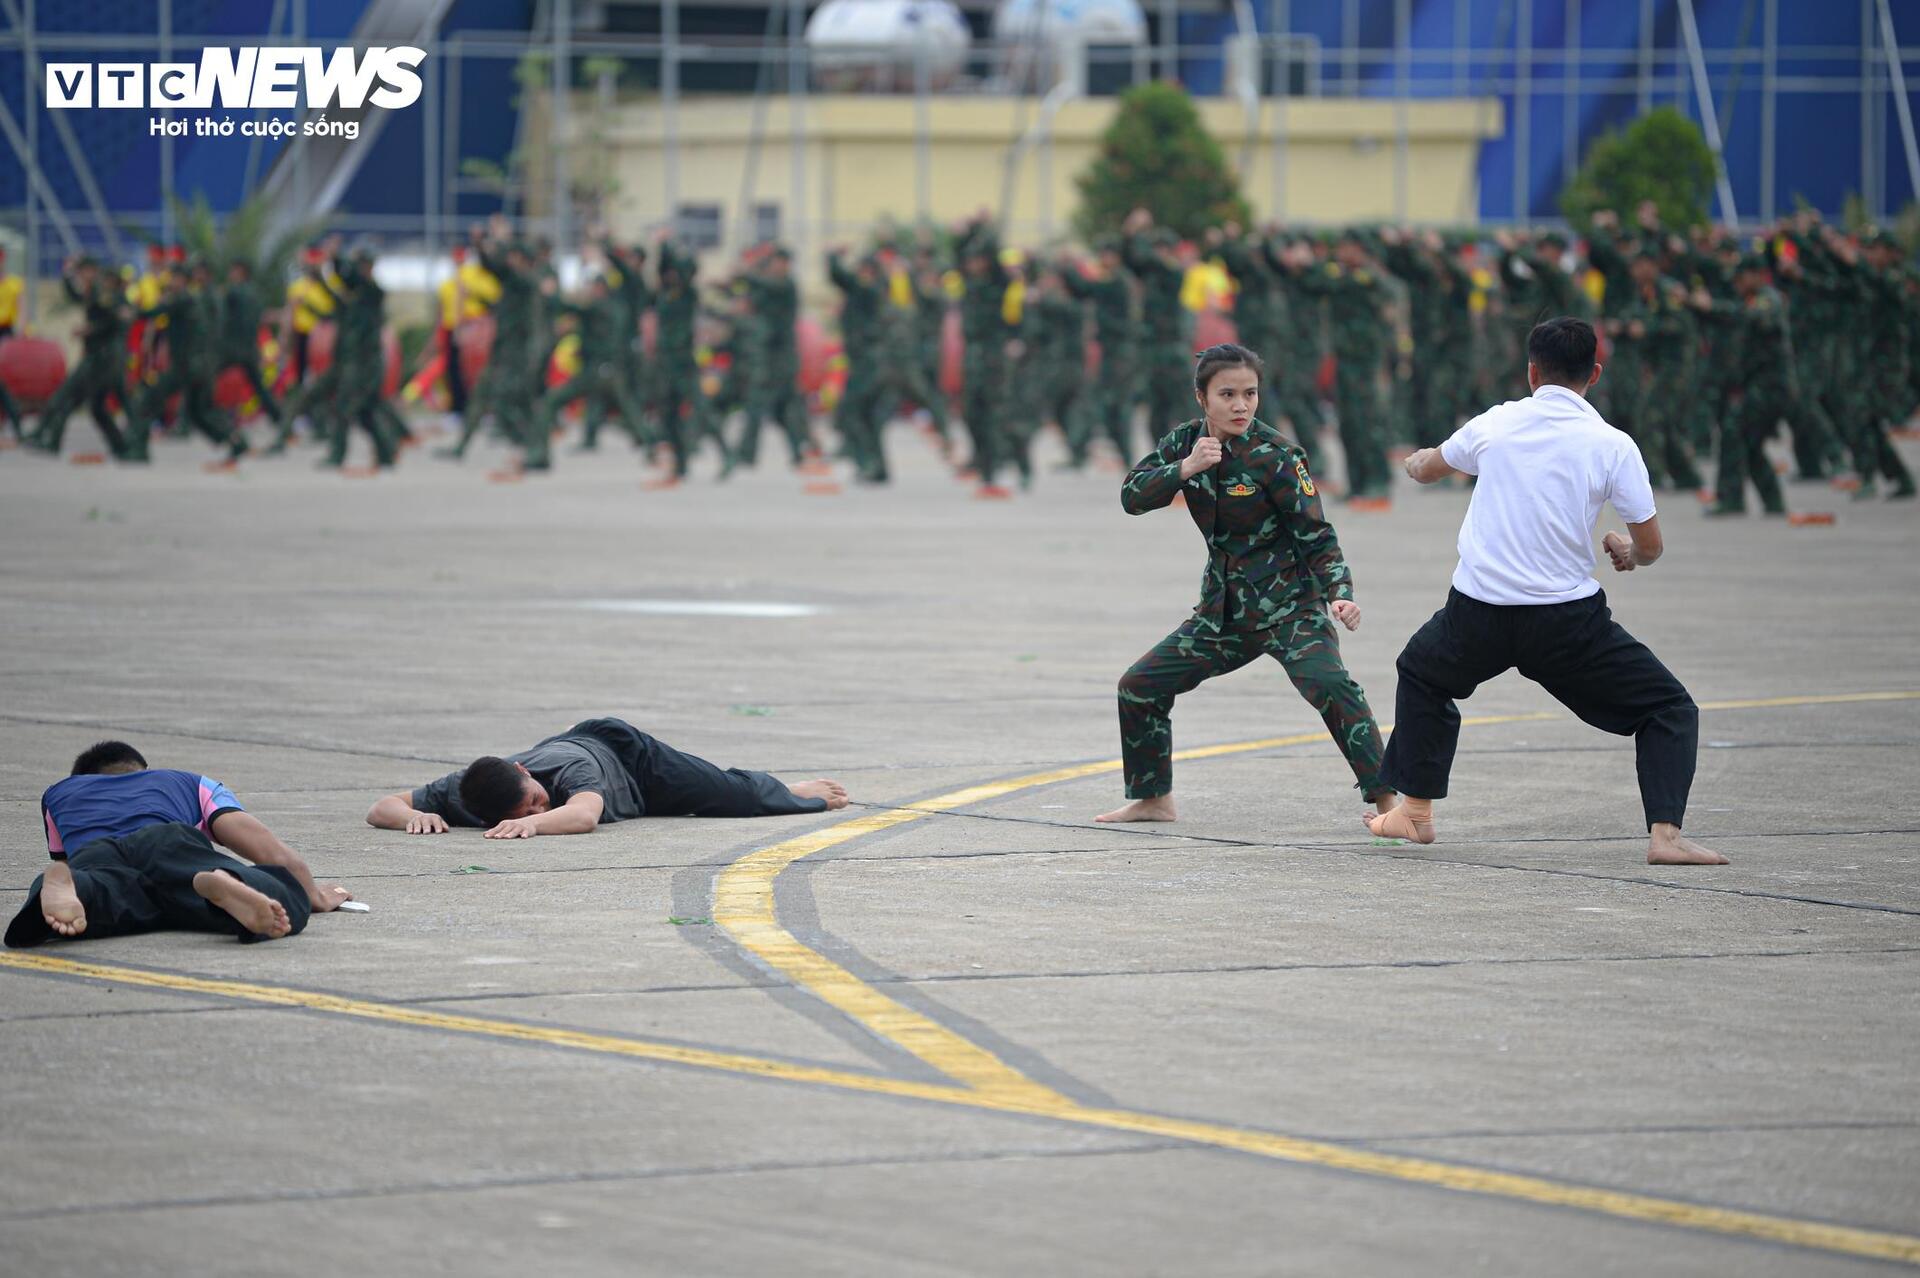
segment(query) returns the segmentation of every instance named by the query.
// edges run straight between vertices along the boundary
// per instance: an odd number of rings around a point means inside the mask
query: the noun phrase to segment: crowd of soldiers
[[[1712,513],[1743,512],[1749,484],[1769,514],[1786,508],[1765,442],[1785,427],[1797,477],[1910,497],[1915,483],[1888,438],[1920,402],[1920,279],[1891,235],[1848,236],[1804,213],[1746,237],[1721,227],[1666,229],[1649,203],[1627,220],[1602,210],[1581,230],[1443,232],[1383,226],[1317,231],[1225,224],[1184,242],[1139,209],[1090,253],[1010,251],[984,211],[949,228],[880,229],[862,250],[828,249],[823,266],[836,295],[845,375],[829,413],[839,452],[863,482],[887,481],[886,426],[911,410],[983,496],[1005,496],[1004,474],[1031,483],[1035,437],[1057,428],[1069,467],[1084,467],[1108,444],[1123,464],[1194,411],[1190,380],[1197,314],[1189,296],[1197,266],[1211,260],[1231,281],[1232,330],[1266,362],[1261,416],[1290,431],[1322,471],[1327,435],[1338,437],[1348,498],[1382,500],[1391,488],[1390,449],[1435,444],[1484,406],[1525,394],[1524,336],[1540,318],[1588,316],[1603,333],[1605,374],[1592,396],[1601,413],[1637,440],[1657,486],[1708,491]],[[495,220],[471,230],[438,294],[438,333],[417,388],[444,385],[458,441],[439,455],[460,459],[488,424],[518,450],[522,470],[547,469],[564,408],[582,407],[581,449],[595,449],[609,420],[676,484],[710,442],[722,476],[758,462],[760,433],[771,424],[796,469],[824,467],[801,371],[795,262],[784,246],[757,244],[702,292],[695,254],[663,232],[644,246],[591,235],[578,289],[562,290],[552,245]],[[309,251],[281,309],[282,405],[260,367],[261,300],[244,262],[217,283],[207,265],[170,255],[135,282],[82,257],[66,264],[66,292],[84,312],[81,358],[25,442],[57,452],[68,415],[85,405],[118,457],[144,461],[153,424],[177,394],[176,432],[199,431],[237,460],[248,441],[212,396],[216,374],[238,366],[284,451],[302,420],[329,446],[324,466],[341,464],[353,425],[368,432],[378,464],[391,465],[411,431],[383,393],[385,298],[366,250],[343,253],[336,238]],[[459,328],[490,315],[493,335],[470,397]],[[307,348],[315,328],[330,319],[337,328],[332,366],[310,375]],[[944,385],[948,315],[955,311],[962,340],[958,396]],[[571,334],[567,375],[549,385],[556,345]]]

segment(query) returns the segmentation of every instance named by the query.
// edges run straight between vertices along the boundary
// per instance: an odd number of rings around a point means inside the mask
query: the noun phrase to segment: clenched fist
[[[1203,435],[1195,444],[1191,452],[1181,464],[1181,479],[1188,479],[1218,464],[1222,458],[1222,445],[1218,439],[1210,435]]]
[[[1601,546],[1610,559],[1615,570],[1619,572],[1629,572],[1634,570],[1635,566],[1632,543],[1628,536],[1618,531],[1606,533]]]

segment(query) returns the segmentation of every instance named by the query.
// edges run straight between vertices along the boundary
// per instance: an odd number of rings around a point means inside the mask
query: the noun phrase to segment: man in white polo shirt
[[[1455,702],[1512,667],[1537,682],[1581,719],[1608,732],[1634,737],[1651,864],[1726,864],[1726,858],[1687,839],[1680,832],[1695,766],[1698,709],[1678,679],[1644,646],[1613,620],[1593,571],[1591,535],[1601,507],[1609,502],[1628,524],[1630,535],[1611,530],[1601,543],[1617,572],[1655,563],[1663,549],[1647,468],[1633,439],[1605,422],[1584,396],[1600,375],[1594,330],[1583,320],[1558,317],[1532,329],[1527,344],[1530,397],[1497,406],[1466,423],[1439,447],[1417,451],[1405,463],[1408,476],[1423,485],[1457,473],[1479,476],[1458,540],[1459,561],[1446,604],[1410,639],[1398,660],[1397,719],[1385,753],[1381,779],[1404,795],[1401,807],[1364,818],[1373,834],[1431,844],[1436,836],[1431,803],[1446,796],[1461,721]]]

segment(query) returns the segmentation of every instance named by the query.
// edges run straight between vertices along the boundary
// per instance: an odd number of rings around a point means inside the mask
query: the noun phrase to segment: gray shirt
[[[637,780],[615,750],[610,736],[593,731],[598,725],[615,721],[587,721],[506,758],[507,762],[521,764],[548,793],[553,807],[564,805],[575,793],[590,792],[600,795],[604,803],[600,823],[640,818],[646,811]],[[464,768],[412,791],[411,805],[419,811],[441,815],[450,825],[480,828],[487,826],[464,807],[459,798],[459,786]]]

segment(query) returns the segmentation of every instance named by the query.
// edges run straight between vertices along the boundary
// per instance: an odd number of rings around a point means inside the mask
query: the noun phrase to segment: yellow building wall
[[[783,97],[766,101],[751,197],[741,201],[754,127],[753,99],[741,97],[682,98],[677,114],[677,203],[719,205],[727,249],[738,248],[752,235],[751,203],[779,205],[782,237],[814,259],[826,244],[858,241],[880,219],[951,221],[984,207],[999,211],[1008,182],[1008,158],[1022,137],[1030,138],[1012,183],[1006,238],[1017,245],[1066,241],[1078,199],[1074,179],[1091,161],[1118,102],[1109,98],[1069,101],[1042,132],[1039,99],[931,98],[925,106],[926,152],[924,175],[915,137],[921,122],[912,96],[820,95],[803,103],[805,214],[796,220],[791,205],[791,103]],[[1265,99],[1252,119],[1237,100],[1197,99],[1203,124],[1219,142],[1258,218],[1313,223],[1404,219],[1424,223],[1471,223],[1476,211],[1475,167],[1480,143],[1501,134],[1505,117],[1495,99],[1425,99],[1400,107],[1390,101]],[[606,213],[616,235],[638,238],[670,217],[665,120],[658,101],[623,103],[596,117],[591,97],[571,103],[571,163],[578,165],[590,144],[619,184]],[[536,216],[549,187],[537,156],[529,187]],[[1405,131],[1404,179],[1398,156]],[[1039,139],[1051,133],[1051,157]]]

